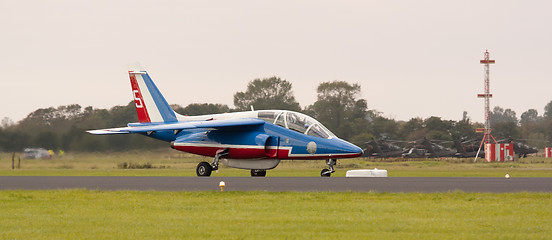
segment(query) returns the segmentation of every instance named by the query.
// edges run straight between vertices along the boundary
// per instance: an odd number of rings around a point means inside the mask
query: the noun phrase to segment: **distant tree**
[[[507,122],[513,122],[517,123],[518,122],[518,118],[516,116],[516,112],[509,108],[504,110],[504,120]]]
[[[376,138],[376,136],[375,136],[370,133],[366,132],[363,132],[350,137],[349,141],[354,144],[364,149],[367,147],[367,143],[372,140]]]
[[[520,123],[523,125],[529,123],[533,123],[537,121],[538,119],[538,113],[536,109],[530,109],[520,115]]]
[[[227,105],[221,104],[199,103],[193,103],[183,108],[179,106],[174,108],[173,109],[180,114],[185,115],[194,116],[199,115],[214,114],[221,113],[230,112],[230,109]]]
[[[538,114],[537,110],[533,109],[529,109],[521,115],[520,119],[521,131],[524,138],[528,138],[528,135],[535,131],[538,126],[539,122],[541,118],[538,115]]]
[[[462,120],[453,123],[453,125],[450,131],[449,131],[454,141],[455,140],[464,140],[473,139],[475,136],[475,128],[473,124],[471,122],[467,112],[465,111],[464,110]]]
[[[547,141],[544,133],[536,132],[531,132],[526,138],[525,136],[523,137],[527,139],[527,144],[533,147],[538,147],[536,148],[541,149],[547,146],[551,146],[547,144]]]
[[[42,147],[47,149],[51,149],[58,150],[59,148],[59,135],[52,131],[44,131],[39,133],[35,136],[34,141],[34,146],[38,147]]]
[[[507,138],[521,138],[521,133],[520,128],[517,124],[517,123],[512,121],[508,121],[506,122],[502,122],[496,123],[492,125],[492,135],[496,138],[502,139]]]
[[[321,122],[338,136],[342,138],[347,139],[354,135],[362,132],[362,128],[368,127],[367,113],[368,115],[367,103],[365,99],[358,99],[361,92],[361,88],[359,84],[350,84],[344,81],[334,81],[332,82],[324,82],[319,85],[317,89],[317,101],[308,107],[308,112]]]
[[[5,128],[3,129],[9,128],[9,127],[14,125],[13,119],[12,121],[10,118],[6,117],[4,117],[0,123],[0,128]]]
[[[464,122],[469,122],[470,120],[469,115],[468,117],[468,113],[467,111],[463,111],[463,115],[462,120]]]
[[[414,132],[418,132],[424,129],[423,123],[423,119],[419,118],[412,118],[407,122],[403,124],[402,124],[399,130],[399,136],[404,140],[414,140],[419,139],[420,135],[421,134],[413,134]],[[423,133],[422,136],[423,138]]]
[[[95,136],[86,133],[85,130],[124,126],[129,122],[138,122],[134,101],[125,105],[115,106],[110,109],[95,109],[89,106],[84,108],[77,104],[37,109],[16,124],[7,117],[0,122],[0,151],[12,152],[21,151],[25,147],[43,147],[51,149],[61,149],[67,151],[123,151],[135,149],[150,149],[160,147],[166,147],[167,143],[136,134],[125,135]],[[409,140],[419,140],[425,137],[431,139],[481,139],[481,134],[476,134],[474,129],[483,127],[481,123],[471,122],[468,113],[464,111],[460,121],[444,120],[436,116],[425,119],[413,118],[406,122],[384,117],[382,113],[368,109],[366,100],[360,98],[360,85],[339,81],[321,83],[317,89],[317,101],[302,111],[316,118],[337,135],[354,143],[361,147],[365,147],[365,143],[373,138],[383,138]],[[492,133],[495,138],[500,139],[511,137],[528,139],[526,143],[540,148],[552,142],[552,101],[546,105],[543,117],[539,116],[537,110],[530,109],[521,114],[519,122],[514,111],[496,106],[491,114]],[[291,84],[276,77],[273,79],[253,80],[245,93],[235,93],[244,110],[249,110],[251,104],[257,109],[273,108],[299,110],[299,106],[291,93]],[[229,107],[221,104],[193,103],[184,108],[177,105],[171,105],[180,114],[195,115],[230,112]]]
[[[109,111],[109,116],[108,118],[109,120],[107,125],[110,127],[115,126],[125,126],[127,123],[132,122],[139,122],[134,101],[130,101],[127,105],[123,106],[116,106],[112,107]]]
[[[551,101],[545,106],[544,111],[543,117],[544,116],[546,118],[552,118],[552,101]]]
[[[543,120],[542,127],[544,133],[545,133],[548,143],[552,143],[552,117],[549,118],[547,118],[544,122]]]
[[[504,109],[498,106],[496,106],[490,114],[490,121],[491,125],[493,125],[497,123],[510,122],[518,123],[518,119],[517,119],[515,111],[509,108],[504,110]]]
[[[164,142],[139,135],[134,134],[126,135],[117,135],[103,136],[106,138],[98,139],[99,136],[94,136],[87,134],[81,138],[82,142],[81,146],[89,146],[84,149],[87,151],[110,150],[115,151],[122,151],[132,149],[150,149],[154,147],[162,147]],[[112,127],[125,126],[130,122],[139,122],[137,115],[134,101],[130,101],[126,106],[115,106],[110,109],[107,116],[100,116],[103,117],[107,117],[107,121],[108,123],[106,127]],[[97,114],[102,114],[104,113],[98,110]]]
[[[234,94],[234,104],[237,110],[244,111],[250,110],[252,105],[255,110],[268,109],[277,109],[297,111],[301,110],[299,103],[295,99],[292,89],[292,84],[289,82],[278,77],[270,77],[272,78],[256,79],[250,82],[249,83],[245,92],[238,92]]]
[[[426,137],[429,139],[434,140],[452,140],[450,133],[449,133],[453,126],[453,121],[442,120],[440,117],[433,116],[424,120],[424,126],[427,130],[428,132]]]
[[[20,151],[25,147],[29,146],[31,142],[31,136],[25,132],[19,131],[19,130],[15,128],[11,128],[9,129],[5,129],[3,130],[1,135],[0,136],[0,149],[4,151],[13,152]]]
[[[427,135],[426,134],[427,139],[436,140],[440,140],[449,141],[453,140],[451,135],[448,133],[442,131],[428,130]]]
[[[376,116],[372,117],[372,122],[371,122],[369,131],[375,136],[379,138],[384,138],[395,139],[398,137],[399,123],[392,119],[383,117],[384,116]]]
[[[82,107],[78,104],[72,104],[70,105],[60,106],[56,109],[54,118],[66,119],[70,119],[79,116],[82,112]]]
[[[453,123],[452,121],[444,120],[441,119],[441,117],[432,116],[424,120],[424,127],[434,131],[448,132],[452,127]]]

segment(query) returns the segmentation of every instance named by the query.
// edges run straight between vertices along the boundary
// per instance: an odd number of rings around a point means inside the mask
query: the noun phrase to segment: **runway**
[[[251,191],[255,190],[280,192],[285,191],[300,191],[304,192],[319,191],[341,192],[345,191],[364,192],[372,191],[377,192],[446,192],[453,191],[476,192],[493,192],[497,193],[508,192],[552,192],[552,178],[479,178],[457,177],[450,178],[432,177],[399,177],[377,178],[355,178],[333,177],[328,178],[314,177],[186,177],[117,177],[67,176],[0,176],[0,190],[15,189],[29,189],[33,190],[56,189],[122,190],[155,191],[220,191],[219,182],[223,180],[226,184],[225,191]]]

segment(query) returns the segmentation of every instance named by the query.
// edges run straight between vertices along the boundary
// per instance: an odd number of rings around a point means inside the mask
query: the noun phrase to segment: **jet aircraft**
[[[145,70],[140,67],[134,67],[129,73],[132,90],[132,94],[139,119],[139,123],[129,123],[126,127],[92,130],[86,132],[97,135],[136,133],[164,141],[169,142],[172,149],[204,156],[213,157],[212,163],[200,162],[196,168],[196,176],[210,176],[213,171],[218,169],[220,162],[230,167],[251,170],[251,176],[266,176],[266,170],[275,168],[283,160],[299,159],[306,160],[325,160],[328,167],[321,171],[321,177],[328,177],[335,171],[336,159],[343,158],[353,158],[361,156],[364,151],[353,144],[339,138],[318,121],[311,117],[301,113],[283,110],[264,110],[195,116],[184,116],[175,112],[170,106]]]

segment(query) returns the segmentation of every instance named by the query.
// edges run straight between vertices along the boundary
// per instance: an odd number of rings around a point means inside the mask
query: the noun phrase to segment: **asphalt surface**
[[[453,191],[476,192],[552,192],[552,178],[471,178],[463,177],[451,178],[431,177],[427,178],[421,177],[357,178],[332,177],[328,178],[316,177],[175,177],[103,177],[81,176],[0,176],[0,190],[13,189],[79,189],[102,190],[134,190],[143,191],[147,190],[162,191],[205,191],[213,190],[220,191],[219,182],[224,181],[226,185],[224,191],[249,191],[253,190],[270,191],[324,191],[339,192],[344,191],[365,192],[369,191],[382,192],[446,192]]]

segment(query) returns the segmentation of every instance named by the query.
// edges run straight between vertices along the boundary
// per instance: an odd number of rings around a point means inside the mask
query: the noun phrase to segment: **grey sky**
[[[316,88],[320,82],[338,80],[362,84],[362,98],[366,98],[370,107],[398,120],[407,120],[413,117],[437,116],[457,121],[465,110],[474,121],[483,122],[483,100],[475,97],[483,91],[483,67],[479,62],[487,48],[497,63],[491,67],[491,107],[498,105],[515,110],[518,115],[533,107],[542,115],[545,104],[551,101],[552,13],[552,1],[436,1],[258,1],[141,1],[90,1],[56,0],[51,1],[0,1],[0,64],[2,71],[2,93],[0,97],[0,118],[8,117],[17,121],[39,108],[77,103],[85,107],[107,108],[128,103],[131,99],[127,68],[128,63],[139,61],[148,71],[169,102],[185,106],[190,103],[222,103],[232,106],[233,93],[245,90],[247,83],[255,78],[277,76],[292,82],[295,96],[303,107],[316,101]]]

